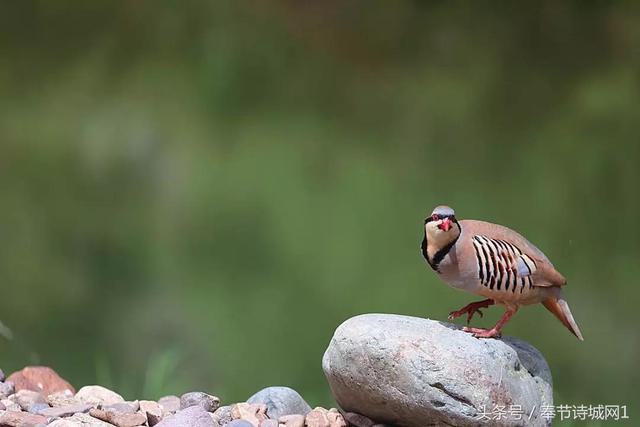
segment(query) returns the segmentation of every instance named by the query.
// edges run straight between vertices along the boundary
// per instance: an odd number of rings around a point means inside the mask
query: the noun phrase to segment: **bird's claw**
[[[501,337],[501,331],[494,328],[490,329],[477,328],[469,327],[463,327],[463,331],[466,332],[471,333],[474,337],[479,338],[497,338]]]
[[[448,318],[448,320],[453,320],[456,318],[461,316],[466,313],[467,315],[467,324],[469,324],[473,317],[475,313],[477,313],[482,317],[483,317],[483,313],[482,312],[479,308],[471,308],[469,309],[463,309],[455,311],[449,313]]]

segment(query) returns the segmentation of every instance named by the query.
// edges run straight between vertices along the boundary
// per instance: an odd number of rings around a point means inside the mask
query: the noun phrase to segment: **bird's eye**
[[[434,222],[435,221],[439,219],[439,215],[437,214],[432,214],[431,218]]]

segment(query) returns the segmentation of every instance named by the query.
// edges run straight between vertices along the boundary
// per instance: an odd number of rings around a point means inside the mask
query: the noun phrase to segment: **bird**
[[[462,329],[478,338],[492,338],[501,336],[502,329],[521,306],[541,303],[571,332],[582,342],[583,337],[567,303],[562,289],[567,283],[565,277],[557,271],[545,254],[516,231],[501,225],[475,220],[457,220],[454,210],[448,206],[441,205],[436,207],[424,221],[424,231],[421,246],[422,255],[428,264],[447,285],[481,296],[487,299],[471,303],[449,314],[450,321],[466,314],[468,325]],[[500,304],[506,308],[504,314],[491,329],[469,327],[475,313],[483,315],[481,309]]]

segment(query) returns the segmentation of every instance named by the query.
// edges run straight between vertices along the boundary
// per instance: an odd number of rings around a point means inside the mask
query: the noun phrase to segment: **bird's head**
[[[461,231],[460,226],[455,217],[455,213],[453,209],[447,206],[437,206],[429,216],[425,220],[425,235],[428,241],[437,246],[442,247],[456,239],[457,239]]]

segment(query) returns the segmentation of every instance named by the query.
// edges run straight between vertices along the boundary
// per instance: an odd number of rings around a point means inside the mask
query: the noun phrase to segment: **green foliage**
[[[632,404],[640,347],[637,331],[639,211],[640,110],[637,106],[640,31],[637,3],[544,3],[494,8],[467,3],[377,2],[283,3],[237,2],[26,2],[3,3],[0,66],[0,237],[0,317],[16,336],[11,343],[0,338],[0,365],[6,372],[34,361],[52,366],[76,385],[100,382],[134,398],[203,388],[227,401],[244,399],[263,386],[282,384],[297,388],[313,405],[331,403],[319,362],[333,330],[343,319],[362,312],[393,312],[441,319],[474,298],[445,287],[422,262],[418,249],[423,218],[436,204],[451,204],[461,218],[488,219],[516,228],[543,249],[569,280],[566,294],[586,340],[581,344],[540,306],[521,310],[505,332],[528,340],[547,356],[563,404]],[[487,326],[501,314],[495,308],[480,323]]]

